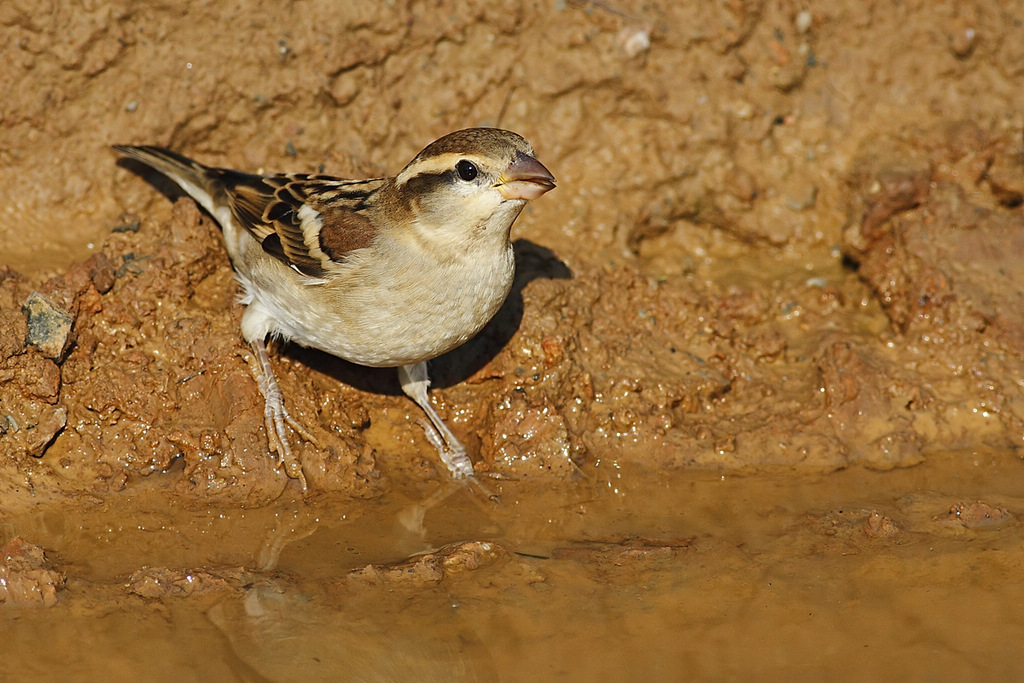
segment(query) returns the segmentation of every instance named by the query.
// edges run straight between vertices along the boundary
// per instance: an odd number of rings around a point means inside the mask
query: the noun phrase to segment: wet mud
[[[204,680],[469,680],[843,678],[960,679],[1019,676],[1021,517],[1024,512],[1024,115],[1020,106],[1024,30],[1008,5],[788,3],[326,3],[165,6],[142,0],[113,6],[91,3],[40,13],[16,1],[1,6],[0,186],[6,199],[0,218],[0,624],[10,675],[17,679]],[[162,177],[117,159],[110,144],[162,144],[216,166],[366,177],[393,174],[427,143],[453,129],[495,124],[524,134],[559,186],[527,209],[513,228],[518,268],[510,299],[478,337],[432,363],[432,400],[501,502],[451,482],[392,371],[365,369],[315,351],[279,344],[271,358],[289,408],[321,445],[295,440],[308,491],[278,469],[268,452],[262,403],[239,332],[238,290],[215,223]]]

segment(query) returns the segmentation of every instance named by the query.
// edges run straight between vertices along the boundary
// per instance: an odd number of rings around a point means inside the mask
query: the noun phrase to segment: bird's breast
[[[269,332],[362,365],[385,367],[412,364],[437,357],[471,338],[497,313],[509,293],[514,275],[514,255],[507,241],[497,249],[473,249],[426,258],[421,254],[395,249],[372,251],[346,265],[345,271],[318,284],[301,284],[301,278],[281,278],[254,272],[241,280],[252,300],[245,316],[261,319]],[[265,267],[276,267],[275,263],[265,262]]]

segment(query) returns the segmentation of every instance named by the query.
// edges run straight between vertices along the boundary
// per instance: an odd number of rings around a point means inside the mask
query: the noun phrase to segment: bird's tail
[[[164,148],[153,146],[140,146],[114,145],[113,149],[124,155],[147,165],[165,175],[176,183],[211,214],[215,213],[215,198],[220,190],[216,175],[213,170],[193,160]]]

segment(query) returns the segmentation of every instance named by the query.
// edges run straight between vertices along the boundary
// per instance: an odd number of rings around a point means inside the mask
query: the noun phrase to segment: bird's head
[[[528,201],[536,199],[555,187],[554,177],[535,157],[532,147],[524,138],[514,132],[493,128],[472,128],[451,133],[428,145],[395,178],[394,189],[411,211],[418,225],[438,238],[464,239],[467,235],[503,233],[506,240],[512,223]]]

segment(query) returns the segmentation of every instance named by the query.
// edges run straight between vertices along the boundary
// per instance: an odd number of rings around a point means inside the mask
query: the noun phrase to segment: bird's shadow
[[[190,197],[176,182],[160,171],[138,160],[122,156],[117,158],[117,165],[137,175],[148,183],[173,204],[181,197]]]
[[[476,336],[459,347],[430,362],[430,376],[434,387],[446,387],[460,383],[484,367],[507,345],[519,328],[523,318],[524,306],[522,292],[525,286],[534,279],[571,279],[572,273],[568,266],[549,249],[521,237],[513,242],[517,265],[515,278],[508,297],[496,315]],[[375,393],[397,395],[402,393],[395,370],[391,368],[370,368],[352,363],[323,352],[290,344],[284,349],[287,354],[316,371],[330,376],[360,390]]]

